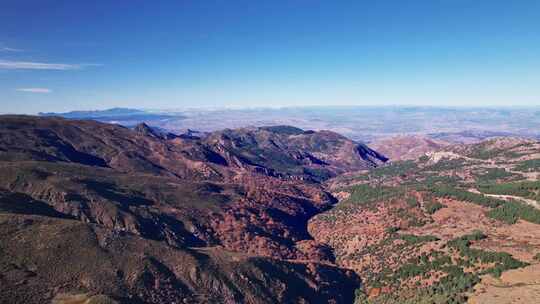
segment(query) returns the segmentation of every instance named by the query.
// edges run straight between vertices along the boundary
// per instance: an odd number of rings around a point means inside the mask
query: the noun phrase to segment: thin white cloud
[[[77,70],[82,69],[86,67],[93,66],[100,66],[100,64],[76,64],[54,63],[27,62],[25,61],[16,61],[0,60],[0,69],[4,69],[13,70],[18,69],[41,70]]]
[[[50,93],[53,91],[47,88],[19,88],[15,90],[20,92],[35,93]]]
[[[0,47],[0,51],[5,52],[22,52],[25,50],[15,48],[5,47]]]

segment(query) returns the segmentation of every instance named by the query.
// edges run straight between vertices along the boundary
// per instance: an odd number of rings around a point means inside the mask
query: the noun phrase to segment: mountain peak
[[[153,129],[144,122],[140,122],[142,123],[137,124],[134,128],[135,131],[144,135],[148,135],[155,136],[155,133]]]
[[[156,128],[154,128],[148,125],[144,122],[141,122],[134,127],[134,131],[141,135],[147,136],[155,138],[167,140],[172,139],[178,137],[177,135],[169,132],[164,132]]]

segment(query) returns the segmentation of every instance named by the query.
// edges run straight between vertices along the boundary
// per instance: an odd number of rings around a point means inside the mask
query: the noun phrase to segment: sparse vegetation
[[[355,299],[354,304],[369,304],[369,301],[367,296],[364,291],[360,288],[359,288],[355,290]]]
[[[365,204],[378,201],[385,200],[395,197],[403,193],[402,189],[397,187],[379,186],[373,187],[367,184],[360,184],[352,187],[348,189],[351,194],[349,198],[345,201],[349,203],[361,204]]]
[[[406,201],[408,206],[412,208],[418,207],[419,205],[419,203],[416,197],[412,196],[408,196],[410,197],[407,197]]]
[[[462,258],[454,259],[444,252],[436,251],[410,259],[396,271],[379,276],[378,282],[386,282],[386,284],[398,284],[413,279],[418,283],[414,284],[418,286],[413,295],[398,294],[387,294],[374,299],[367,299],[364,294],[359,294],[359,303],[465,303],[467,299],[464,293],[468,291],[480,281],[479,274],[483,273],[498,276],[505,270],[523,267],[528,264],[517,260],[507,253],[485,251],[471,248],[472,242],[481,240],[487,237],[482,232],[477,231],[452,240],[447,243],[448,248],[457,251]],[[407,240],[407,245],[417,244],[423,242],[435,241],[439,239],[432,236],[399,235],[400,239]],[[428,287],[420,287],[416,278],[425,278],[432,272],[445,273],[440,279]],[[491,265],[478,273],[466,271],[463,269],[474,267],[477,265]]]
[[[540,159],[530,159],[532,160],[527,160],[519,163],[516,165],[514,169],[517,171],[527,172],[540,171]]]
[[[466,303],[468,293],[484,273],[499,277],[504,271],[528,265],[505,252],[499,252],[496,248],[501,240],[497,235],[489,235],[489,242],[481,240],[488,237],[479,231],[453,239],[444,244],[434,236],[418,234],[418,229],[413,227],[432,222],[438,224],[447,216],[435,217],[426,216],[445,208],[450,208],[445,215],[460,217],[456,208],[459,204],[445,204],[446,199],[467,202],[490,208],[486,211],[475,207],[475,216],[463,222],[458,218],[456,225],[465,224],[470,229],[476,226],[469,221],[481,215],[511,223],[520,219],[540,224],[540,210],[520,202],[489,196],[485,194],[518,196],[528,199],[539,200],[540,182],[523,180],[523,175],[511,171],[512,159],[522,155],[515,147],[500,149],[485,146],[485,151],[477,150],[475,157],[483,159],[496,155],[497,159],[490,163],[465,158],[443,159],[431,165],[427,156],[416,161],[417,167],[399,173],[374,176],[368,173],[367,184],[357,188],[356,202],[378,202],[377,212],[400,220],[385,229],[385,240],[369,246],[364,250],[347,255],[347,261],[365,261],[364,256],[369,255],[369,261],[375,261],[377,267],[392,265],[382,271],[362,270],[364,282],[368,287],[360,298],[358,303],[382,304],[397,303]],[[439,248],[417,256],[418,250],[433,247]],[[372,288],[379,288],[374,294],[381,293],[378,297],[367,297]],[[431,225],[425,229],[432,232],[438,231]],[[373,207],[360,204],[358,210]],[[528,162],[526,167],[533,167],[534,162]],[[424,211],[423,216],[418,214],[419,209]],[[480,249],[488,246],[490,250]],[[540,252],[536,258],[540,261]]]
[[[503,252],[493,252],[470,248],[472,241],[478,241],[486,238],[486,235],[480,231],[476,231],[470,234],[460,237],[448,242],[448,246],[457,250],[461,256],[467,258],[469,264],[481,263],[494,265],[481,273],[489,273],[499,277],[501,273],[506,270],[520,268],[528,265],[528,264],[515,259],[510,254]]]
[[[425,203],[424,207],[427,213],[429,214],[433,214],[437,211],[445,207],[446,206],[437,201],[429,201]]]
[[[476,145],[474,148],[467,156],[473,158],[485,160],[492,159],[499,157],[510,158],[517,158],[521,156],[521,155],[510,150],[514,149],[522,145],[521,144],[508,148],[504,149],[496,148],[489,147],[489,145],[493,143],[493,141],[487,141]]]
[[[417,208],[415,207],[411,207],[407,208],[400,208],[396,209],[393,213],[404,221],[408,223],[408,225],[416,227],[420,227],[426,224],[426,221],[422,218],[417,215],[411,208]]]
[[[478,190],[484,193],[494,194],[501,195],[507,195],[516,196],[533,199],[534,200],[540,200],[540,181],[521,181],[523,182],[501,183],[494,183],[488,184],[478,185]]]
[[[514,224],[520,219],[533,223],[540,224],[540,210],[528,205],[518,202],[514,200],[510,200],[501,206],[490,211],[486,214],[490,217],[510,224]]]
[[[424,171],[434,171],[438,172],[445,171],[449,171],[458,169],[466,165],[466,160],[461,158],[457,159],[442,159],[436,163],[431,165],[424,168]]]
[[[425,155],[422,155],[418,160],[423,163],[427,162],[428,160],[429,162],[429,156]]]
[[[454,187],[458,186],[458,182],[460,181],[460,178],[454,175],[435,175],[430,174],[423,176],[423,180],[417,181],[412,181],[412,184],[419,190],[428,191],[432,188],[438,185],[443,186],[449,186]]]
[[[477,183],[481,184],[493,182],[497,181],[497,180],[509,178],[516,176],[517,175],[507,171],[503,168],[488,168],[483,172],[481,173],[476,175],[476,177]]]
[[[416,162],[409,160],[407,161],[402,161],[396,162],[383,166],[374,169],[369,173],[370,177],[378,178],[383,177],[391,177],[398,176],[406,174],[410,171],[417,168]]]
[[[392,226],[394,227],[389,227],[386,229],[386,233],[392,234],[400,230],[400,228],[398,227]]]
[[[401,234],[400,236],[399,234],[399,239],[404,240],[407,244],[408,245],[412,245],[420,243],[437,241],[440,239],[436,237],[431,235],[421,235],[421,236],[406,234]]]
[[[479,282],[479,277],[475,274],[465,272],[462,267],[453,264],[452,258],[443,252],[435,251],[428,254],[424,254],[410,260],[391,275],[391,277],[386,279],[387,282],[402,282],[416,278],[425,278],[431,273],[435,272],[444,273],[440,280],[429,286],[425,287],[416,287],[414,294],[389,294],[379,298],[374,299],[367,303],[454,303],[465,303],[466,298],[463,293],[471,289],[475,284]],[[418,280],[415,280],[416,286],[420,285]]]
[[[487,197],[481,194],[471,192],[464,190],[459,189],[445,186],[436,186],[429,189],[435,196],[446,198],[450,198],[458,200],[472,203],[487,207],[495,208],[505,203],[505,201],[503,200]]]

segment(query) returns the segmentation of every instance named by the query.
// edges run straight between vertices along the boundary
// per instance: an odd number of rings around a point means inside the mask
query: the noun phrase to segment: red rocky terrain
[[[133,130],[119,126],[89,121],[75,121],[52,117],[2,116],[0,120],[0,250],[0,283],[9,287],[0,293],[0,302],[40,303],[52,300],[62,303],[78,300],[153,303],[171,302],[260,303],[288,302],[293,303],[350,303],[360,282],[353,272],[335,267],[333,251],[326,245],[312,239],[307,229],[308,219],[328,209],[337,201],[318,182],[348,171],[376,167],[387,159],[371,149],[332,132],[312,132],[290,127],[277,127],[231,130],[212,133],[203,137],[174,135],[157,131],[145,125],[139,125]]]

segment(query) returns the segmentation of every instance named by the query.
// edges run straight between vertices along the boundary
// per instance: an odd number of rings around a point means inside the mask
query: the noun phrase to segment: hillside
[[[282,177],[293,177],[313,180],[319,182],[346,172],[375,167],[387,161],[386,157],[364,145],[355,142],[334,132],[326,131],[305,131],[298,128],[287,126],[271,126],[273,127],[246,128],[213,132],[202,140],[215,151],[225,151],[226,158],[233,159],[235,163],[248,164],[275,175]]]
[[[318,182],[346,171],[377,166],[386,160],[373,150],[331,132],[309,132],[289,127],[230,130],[212,133],[202,138],[189,136],[169,136],[142,124],[134,129],[91,121],[67,120],[55,117],[1,116],[0,121],[0,250],[1,283],[8,287],[0,293],[0,301],[12,303],[40,303],[54,299],[60,304],[76,300],[157,303],[167,302],[202,303],[327,303],[350,303],[360,282],[353,272],[333,266],[334,257],[331,248],[312,239],[307,230],[307,220],[330,207],[337,201]]]
[[[493,299],[512,299],[512,303],[528,303],[529,297],[520,297],[518,292],[528,290],[534,292],[534,287],[526,288],[518,282],[538,282],[540,278],[537,269],[540,253],[540,192],[539,176],[540,142],[517,138],[497,138],[476,144],[452,146],[425,155],[415,160],[401,161],[366,172],[344,175],[327,182],[331,191],[342,199],[334,208],[311,219],[309,223],[309,230],[316,240],[327,244],[334,249],[337,265],[356,270],[364,283],[363,291],[358,293],[357,303],[483,303],[489,299],[489,303],[510,303]],[[514,277],[511,273],[524,273],[519,277]],[[514,268],[521,272],[510,272]]]
[[[439,150],[450,145],[450,143],[430,138],[426,136],[414,135],[407,136],[403,135],[377,140],[370,143],[370,147],[381,153],[393,161],[406,160],[413,160],[418,158],[428,152],[438,151]]]
[[[1,251],[0,262],[2,291],[0,295],[0,303],[47,303],[52,299],[54,303],[115,303],[272,303],[280,302],[289,303],[327,301],[345,302],[350,301],[352,289],[358,284],[354,275],[334,267],[316,263],[305,263],[289,262],[231,252],[218,247],[202,247],[196,248],[170,246],[165,243],[118,230],[65,217],[43,203],[33,201],[19,194],[3,193],[0,199],[0,247]],[[343,291],[332,290],[338,282]],[[38,204],[42,206],[38,212],[34,206]]]
[[[387,142],[388,154],[411,159],[386,163],[385,155],[330,131],[308,131],[288,126],[256,127],[177,135],[139,123],[134,129],[92,121],[69,120],[53,117],[1,116],[0,127],[0,284],[7,287],[0,292],[1,303],[71,303],[75,302],[102,303],[366,303],[478,303],[499,298],[525,303],[518,294],[535,290],[540,252],[539,142],[515,137],[496,138],[469,145],[450,145],[417,137],[403,137]]]

